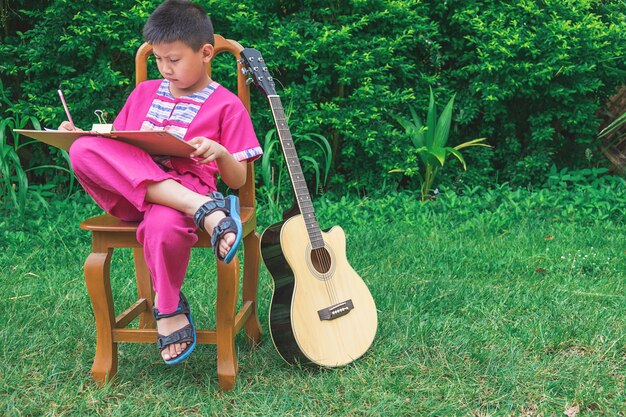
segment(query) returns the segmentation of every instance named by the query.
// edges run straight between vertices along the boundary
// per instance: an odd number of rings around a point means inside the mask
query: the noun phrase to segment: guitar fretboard
[[[282,103],[279,96],[275,95],[270,95],[268,97],[279,137],[292,183],[297,203],[305,223],[312,249],[318,249],[324,247],[324,243],[320,229],[315,214],[310,195],[302,170],[290,130],[287,124]]]

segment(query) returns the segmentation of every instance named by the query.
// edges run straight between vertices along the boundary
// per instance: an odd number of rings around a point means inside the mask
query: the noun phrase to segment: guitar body
[[[373,342],[377,327],[377,313],[374,301],[366,285],[349,264],[346,257],[346,243],[344,231],[338,226],[322,233],[324,248],[312,250],[303,216],[297,215],[271,226],[261,236],[261,254],[274,282],[274,290],[270,311],[270,328],[273,342],[281,356],[289,363],[313,364],[323,367],[336,367],[350,363],[364,354]]]

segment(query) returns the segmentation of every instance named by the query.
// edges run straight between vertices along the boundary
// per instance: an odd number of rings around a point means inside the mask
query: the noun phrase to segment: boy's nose
[[[167,64],[162,64],[161,69],[163,75],[172,75],[173,73],[172,68],[173,67]]]

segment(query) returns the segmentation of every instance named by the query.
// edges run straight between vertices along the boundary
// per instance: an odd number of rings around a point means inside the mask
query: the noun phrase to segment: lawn
[[[190,359],[176,368],[162,365],[156,346],[124,344],[120,347],[119,374],[106,388],[96,388],[89,374],[95,346],[95,331],[90,303],[82,276],[82,265],[89,250],[89,234],[78,229],[78,221],[96,210],[84,196],[56,202],[25,220],[4,217],[0,222],[0,313],[4,323],[0,330],[0,413],[7,416],[154,416],[177,415],[204,416],[282,416],[559,415],[626,415],[626,188],[623,179],[579,186],[564,185],[535,191],[500,188],[444,192],[437,200],[421,205],[415,195],[399,194],[377,199],[323,197],[315,202],[322,227],[341,224],[347,233],[349,261],[368,285],[378,305],[379,332],[370,351],[358,361],[338,370],[312,370],[286,365],[274,350],[267,329],[267,313],[272,289],[271,278],[263,267],[259,289],[261,320],[265,331],[261,347],[250,348],[243,337],[238,337],[239,373],[235,389],[225,394],[218,390],[214,346],[199,346]],[[215,283],[214,262],[209,251],[195,250],[185,288],[197,322],[203,327],[213,324]],[[134,292],[130,251],[117,251],[113,266],[113,284],[119,312],[129,305]]]

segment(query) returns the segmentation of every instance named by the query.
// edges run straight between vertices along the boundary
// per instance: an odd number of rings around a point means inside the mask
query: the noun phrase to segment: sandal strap
[[[231,232],[237,234],[237,229],[234,220],[230,217],[226,217],[222,219],[218,223],[213,230],[213,233],[211,237],[211,243],[214,248],[218,240],[221,239],[224,234]]]
[[[190,307],[187,300],[181,291],[179,295],[179,301],[178,308],[174,312],[170,313],[160,313],[156,307],[152,307],[152,313],[155,320],[158,320],[163,318],[167,318],[175,316],[182,314],[190,314]]]
[[[205,203],[199,208],[194,215],[194,221],[198,228],[206,232],[206,230],[203,225],[205,217],[211,214],[216,211],[223,211],[228,217],[229,212],[226,206],[226,202],[224,196],[220,192],[214,191],[208,195],[213,199]]]
[[[242,233],[242,227],[239,210],[239,199],[233,195],[229,195],[226,199],[226,208],[227,216],[219,221],[217,225],[215,226],[211,235],[211,244],[214,250],[215,255],[217,259],[228,263],[232,260],[241,241]],[[226,234],[232,232],[236,237],[235,241],[228,252],[224,257],[220,256],[218,248],[218,243]]]
[[[178,330],[167,336],[157,334],[157,344],[159,349],[162,350],[171,345],[176,343],[189,342],[193,342],[194,330],[192,324],[189,324],[184,327]]]

